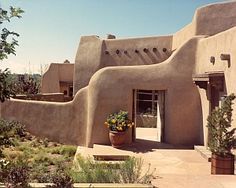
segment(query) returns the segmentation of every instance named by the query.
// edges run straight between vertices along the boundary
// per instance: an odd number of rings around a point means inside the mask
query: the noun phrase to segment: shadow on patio
[[[128,146],[125,146],[118,149],[129,151],[136,153],[144,153],[151,152],[157,149],[189,149],[193,149],[193,147],[189,146],[183,146],[177,145],[179,146],[163,143],[152,140],[139,139],[135,139],[137,140]]]

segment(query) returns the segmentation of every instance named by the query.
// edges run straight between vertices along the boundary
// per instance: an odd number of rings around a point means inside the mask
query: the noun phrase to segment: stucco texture
[[[63,91],[61,87],[60,82],[69,82],[73,83],[74,64],[70,64],[64,63],[65,64],[59,63],[52,63],[44,74],[43,73],[41,84],[41,92],[44,93],[58,93]]]
[[[192,75],[205,73],[211,71],[223,71],[225,76],[225,82],[227,94],[232,92],[236,93],[234,85],[235,78],[236,30],[236,1],[224,3],[214,4],[197,9],[191,23],[175,34],[167,36],[126,39],[101,39],[96,36],[86,36],[81,38],[75,61],[73,81],[75,97],[73,101],[66,103],[53,103],[17,100],[11,100],[1,104],[1,117],[18,120],[26,124],[29,130],[38,135],[45,136],[57,141],[92,147],[94,143],[109,144],[108,131],[104,125],[107,115],[121,109],[126,110],[131,114],[133,109],[133,90],[137,89],[150,90],[165,90],[165,121],[164,142],[176,145],[193,145],[206,143],[206,118],[209,113],[209,99],[206,90],[199,88],[193,81]],[[227,62],[219,59],[221,53],[230,54],[230,67]],[[217,62],[213,65],[209,62],[210,56],[215,56]],[[57,87],[56,83],[51,82],[50,87]],[[53,74],[47,77],[53,78]],[[130,140],[132,135],[130,130]],[[234,120],[236,115],[234,111]]]

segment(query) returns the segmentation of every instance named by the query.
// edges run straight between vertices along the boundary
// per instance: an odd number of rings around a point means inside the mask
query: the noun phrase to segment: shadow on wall
[[[111,66],[138,65],[146,65],[160,63],[169,58],[171,54],[171,50],[167,50],[166,48],[161,49],[157,49],[156,47],[151,48],[131,49],[117,49],[115,50],[111,49],[107,49],[107,47],[105,43],[103,43],[102,51],[105,55],[103,59],[104,66]]]

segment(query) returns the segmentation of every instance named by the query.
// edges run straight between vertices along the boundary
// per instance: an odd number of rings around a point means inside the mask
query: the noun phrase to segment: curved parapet
[[[109,67],[99,70],[91,79],[88,88],[88,135],[88,140],[87,145],[90,146],[95,143],[101,143],[105,144],[109,143],[107,133],[107,129],[102,125],[107,115],[115,111],[122,109],[132,112],[132,103],[133,99],[132,92],[135,89],[160,90],[166,90],[165,117],[165,142],[173,144],[191,145],[203,142],[200,139],[201,116],[199,95],[196,87],[192,81],[192,73],[195,62],[195,54],[199,38],[196,37],[190,40],[177,51],[167,60],[160,64],[141,66],[133,66]]]
[[[201,35],[206,35],[211,36],[236,26],[236,1],[227,1],[227,2],[211,4],[198,8],[195,12],[192,22],[179,31],[174,34],[173,37],[172,50],[174,50],[180,47],[181,46],[188,40],[194,36]]]
[[[110,66],[130,66],[154,64],[160,63],[166,60],[172,53],[172,52],[180,47],[187,41],[193,37],[199,35],[206,35],[210,36],[226,30],[232,27],[236,26],[236,1],[231,1],[233,2],[219,3],[205,6],[197,9],[193,18],[192,22],[182,29],[174,34],[169,36],[159,36],[135,38],[119,39],[101,39],[96,36],[82,36],[80,42],[79,47],[76,54],[74,76],[74,94],[80,89],[88,85],[90,79],[95,72],[102,68]]]
[[[196,12],[192,22],[187,26],[172,36],[153,37],[149,37],[134,39],[111,39],[101,40],[97,36],[83,37],[82,36],[76,57],[74,72],[74,91],[75,97],[72,102],[64,103],[52,103],[32,101],[12,100],[6,102],[0,105],[1,117],[17,120],[25,123],[29,130],[37,135],[48,137],[56,141],[81,145],[91,146],[95,143],[105,144],[109,143],[108,138],[108,130],[102,125],[108,114],[123,109],[132,112],[133,98],[133,90],[137,89],[150,90],[165,90],[165,122],[164,141],[172,144],[191,145],[203,143],[203,131],[202,120],[206,117],[209,106],[205,104],[209,103],[205,89],[199,88],[193,83],[192,74],[200,74],[210,71],[220,71],[225,73],[226,86],[229,92],[235,92],[234,80],[235,76],[235,65],[233,64],[235,51],[235,28],[231,28],[236,25],[236,1],[219,4],[215,4],[200,8]],[[231,58],[227,61],[220,59],[220,55],[224,53]],[[214,64],[208,59],[215,59]],[[208,87],[206,82],[200,84]],[[45,77],[51,77],[46,72]],[[60,70],[55,70],[55,74]],[[53,82],[50,86],[54,86]]]
[[[228,1],[226,2],[218,3],[207,5],[203,7],[197,9],[195,13],[194,19],[196,26],[196,30],[195,34],[198,35],[214,35],[221,32],[236,26],[236,1]]]
[[[198,93],[196,87],[192,82],[192,73],[195,62],[195,55],[198,38],[193,38],[177,51],[167,60],[160,64],[137,66],[120,66],[103,68],[94,74],[88,86],[80,90],[76,95],[73,101],[66,103],[53,103],[33,101],[11,100],[6,102],[1,105],[1,116],[11,120],[17,120],[25,124],[28,130],[37,135],[44,136],[56,141],[73,144],[91,146],[95,143],[105,144],[109,143],[108,138],[108,131],[103,124],[108,114],[121,109],[132,112],[132,108],[133,98],[132,93],[133,89],[162,90],[166,90],[165,138],[165,142],[176,144],[194,145],[201,142],[200,137],[201,132],[200,130],[201,120],[200,103]]]
[[[87,86],[88,82],[93,74],[102,67],[100,64],[101,57],[102,41],[96,36],[83,36],[85,37],[81,37],[79,47],[76,54],[75,63],[73,83],[73,87],[74,91],[73,90],[74,95],[75,95],[77,91],[86,86]]]
[[[119,39],[101,39],[96,36],[83,36],[81,38],[75,61],[74,78],[74,94],[80,89],[88,85],[90,79],[93,75],[96,72],[100,69],[109,66],[126,66],[145,65],[158,63],[162,62],[168,58],[171,54],[172,36],[147,37],[141,38]]]

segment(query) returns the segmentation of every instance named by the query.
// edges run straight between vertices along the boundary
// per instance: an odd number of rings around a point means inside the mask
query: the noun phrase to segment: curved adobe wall
[[[109,66],[115,66],[126,65],[124,66],[133,65],[139,65],[152,64],[161,62],[169,57],[171,53],[172,36],[150,37],[141,38],[121,39],[112,39],[102,40],[97,37],[93,36],[85,36],[81,38],[78,50],[76,55],[74,75],[74,94],[80,89],[88,85],[90,79],[95,72],[102,68]],[[144,52],[144,48],[146,48],[148,52]],[[138,49],[138,53],[134,52]],[[165,52],[163,52],[163,47],[164,49]],[[126,51],[127,53],[123,52]]]
[[[100,65],[101,55],[102,45],[102,41],[96,36],[84,36],[82,37],[81,37],[75,60],[74,74],[73,85],[73,91],[74,95],[82,88],[88,85],[88,82],[93,74],[103,66]]]
[[[16,100],[12,99],[1,104],[0,105],[1,113],[1,117],[10,120],[16,120],[25,124],[27,129],[34,134],[42,137],[46,137],[53,141],[57,141],[62,143],[78,145],[85,145],[86,138],[86,134],[87,126],[86,128],[87,118],[87,90],[82,88],[76,95],[72,102],[64,103],[46,102],[38,101]]]
[[[76,95],[73,101],[68,103],[53,103],[30,101],[22,101],[18,100],[8,101],[0,105],[1,109],[1,117],[18,120],[26,124],[29,130],[41,136],[47,136],[52,139],[67,143],[71,143],[90,146],[94,143],[108,143],[108,137],[107,130],[103,125],[104,121],[109,113],[122,109],[132,112],[132,89],[166,90],[166,112],[165,116],[166,122],[165,141],[174,144],[186,144],[190,145],[202,143],[202,111],[203,113],[203,119],[206,112],[207,105],[203,107],[201,112],[199,92],[196,87],[192,82],[192,74],[217,69],[224,70],[226,74],[226,81],[228,92],[235,92],[234,81],[235,66],[234,63],[234,55],[232,55],[232,64],[230,69],[217,63],[214,68],[207,64],[210,55],[218,56],[220,51],[229,52],[236,55],[235,46],[235,30],[233,29],[207,39],[202,39],[199,44],[199,38],[193,38],[183,45],[184,41],[196,34],[204,34],[211,35],[229,28],[235,24],[235,11],[236,1],[228,4],[214,5],[198,9],[191,24],[174,36],[175,45],[171,45],[172,37],[155,37],[150,39],[106,40],[103,41],[94,36],[81,38],[80,45],[77,53],[74,76],[74,83]],[[177,48],[173,55],[165,61],[159,64],[135,66],[135,63],[141,63],[137,60],[126,63],[123,59],[114,58],[108,65],[134,65],[132,66],[116,66],[103,68],[107,63],[103,56],[103,50],[108,48],[112,50],[120,46],[121,50],[131,41],[138,47],[142,48],[149,44],[148,48],[157,44],[160,40],[160,50],[163,44]],[[225,20],[217,16],[221,5],[224,12],[218,14],[223,17],[228,19],[219,26],[218,21]],[[200,91],[202,101],[208,99],[204,98],[204,92]],[[146,61],[150,64],[150,58],[148,55],[143,63]],[[204,26],[204,22],[212,24]],[[79,89],[88,85],[89,81],[89,86],[83,89]]]
[[[235,26],[236,26],[236,0],[231,2],[217,3],[198,8],[195,12],[192,22],[179,31],[173,35],[173,39],[172,50],[174,50],[181,46],[182,44],[192,37],[198,35],[207,35],[211,36],[226,30]]]
[[[114,39],[102,40],[95,36],[85,36],[81,38],[75,61],[74,84],[74,94],[80,89],[88,85],[90,79],[95,72],[104,67],[110,66],[137,65],[154,64],[162,62],[171,55],[172,51],[177,49],[181,46],[188,40],[194,36],[199,35],[213,35],[228,29],[236,25],[236,1],[233,2],[221,3],[209,5],[197,9],[191,23],[176,33],[172,36],[151,37],[127,39]],[[163,53],[162,48],[167,48],[167,53]],[[148,49],[148,53],[143,52],[144,47]],[[157,52],[153,53],[152,48],[157,48]],[[135,49],[139,51],[139,53],[135,53]],[[126,54],[123,52],[125,51],[129,52]],[[108,51],[108,55],[104,53]]]
[[[193,38],[177,51],[167,60],[160,64],[140,66],[131,66],[109,67],[99,70],[91,79],[88,88],[88,125],[91,135],[88,135],[88,147],[95,143],[109,143],[108,138],[107,130],[103,125],[106,116],[112,112],[122,109],[132,112],[132,89],[139,89],[166,90],[166,95],[165,134],[166,142],[179,145],[190,145],[202,143],[200,127],[201,123],[200,121],[201,117],[199,95],[196,87],[192,81],[192,72],[195,61],[195,54],[198,38]]]
[[[221,32],[236,26],[236,1],[226,1],[228,2],[219,3],[208,5],[205,6],[197,9],[195,15],[196,32],[194,33],[197,35],[214,35]]]

